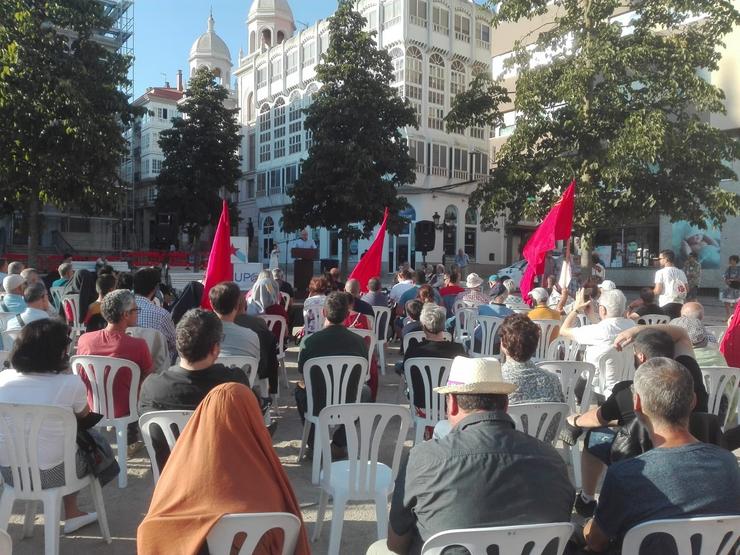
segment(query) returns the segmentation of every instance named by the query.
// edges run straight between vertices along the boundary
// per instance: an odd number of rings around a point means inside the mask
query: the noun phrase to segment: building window
[[[453,205],[448,205],[445,210],[444,219],[443,246],[444,254],[447,256],[455,256],[457,249],[457,208]]]
[[[148,149],[150,145],[150,135],[147,133],[142,136],[142,149]]]
[[[297,49],[294,49],[287,54],[286,59],[286,74],[290,74],[295,72],[298,70],[299,54]]]
[[[466,85],[466,79],[465,66],[458,60],[452,61],[451,70],[451,84],[450,89],[452,100],[458,94],[465,91]]]
[[[292,188],[298,177],[298,165],[290,165],[285,168],[285,193],[289,192]]]
[[[261,88],[267,86],[267,78],[268,80],[267,72],[267,68],[268,67],[264,66],[257,69],[257,88]]]
[[[274,156],[275,159],[285,156],[285,139],[280,139],[275,141]]]
[[[271,160],[271,144],[269,142],[260,145],[260,162],[265,162]]]
[[[477,212],[475,208],[469,207],[465,213],[465,220],[464,249],[466,254],[470,257],[471,261],[474,261],[476,256],[477,230]]]
[[[313,141],[313,135],[311,131],[307,130],[306,131],[306,150],[308,151],[312,147]]]
[[[252,199],[255,198],[255,180],[253,179],[248,179],[246,185],[246,195],[248,199]]]
[[[266,196],[267,190],[267,172],[262,172],[257,175],[256,197],[262,197]]]
[[[462,41],[466,43],[470,43],[470,19],[464,15],[456,13],[454,17],[455,33],[455,39]]]
[[[160,174],[162,166],[162,160],[160,159],[153,159],[152,162],[152,173],[156,175]]]
[[[408,143],[409,147],[409,153],[411,157],[415,159],[416,165],[416,171],[420,173],[426,173],[425,157],[424,154],[425,149],[425,145],[424,141],[421,141],[410,139]]]
[[[484,49],[488,51],[490,48],[490,26],[486,24],[481,22],[477,22],[476,27],[476,34],[477,46]]]
[[[61,217],[61,232],[78,233],[90,233],[90,218],[74,217]]]
[[[472,163],[473,177],[477,179],[488,176],[489,172],[489,166],[488,155],[484,153],[477,152],[472,155]]]
[[[143,161],[142,166],[142,172],[143,174],[148,176],[150,172],[150,161],[151,160],[147,159]]]
[[[427,0],[409,0],[409,9],[410,23],[427,28]]]
[[[444,110],[442,107],[432,106],[428,106],[428,127],[432,129],[440,130],[444,130]]]
[[[276,58],[272,60],[271,65],[272,79],[277,80],[282,78],[282,58]]]
[[[328,33],[320,36],[319,51],[319,61],[324,54],[328,51],[330,44],[330,38]]]
[[[431,174],[438,176],[448,176],[447,153],[447,145],[431,144]]]
[[[432,14],[433,30],[437,32],[445,35],[449,35],[449,11],[443,7],[434,5],[433,7]]]
[[[285,125],[286,121],[285,108],[285,102],[283,98],[280,98],[275,102],[273,116],[274,138],[277,139],[285,136]]]
[[[157,108],[156,109],[156,114],[157,118],[163,120],[167,120],[168,118],[168,109],[159,107]]]
[[[443,58],[437,54],[433,54],[430,58],[429,67],[429,102],[433,104],[444,105],[445,77],[445,67]]]
[[[278,194],[282,193],[282,168],[279,168],[271,170],[270,175],[270,183],[269,190],[270,194]]]
[[[422,90],[423,78],[423,66],[422,55],[419,49],[415,47],[409,47],[406,52],[405,91],[405,96],[410,99],[422,101],[423,88]]]
[[[401,22],[402,8],[403,3],[402,0],[390,0],[383,5],[384,9],[384,14],[383,29],[384,29]]]
[[[468,154],[467,150],[458,148],[453,148],[453,178],[460,179],[468,179]]]
[[[274,229],[274,222],[272,218],[268,216],[265,219],[263,223],[263,258],[269,258],[271,252],[273,247],[274,241],[272,236]]]
[[[395,84],[399,84],[403,82],[404,78],[404,58],[403,49],[396,47],[391,50],[390,55],[392,60],[393,68],[393,81]]]
[[[289,138],[289,154],[295,154],[301,152],[301,134],[291,135]]]
[[[372,9],[367,12],[363,14],[367,21],[366,30],[373,31],[377,30],[378,18],[378,13],[376,9]]]
[[[497,126],[494,131],[494,137],[505,137],[510,135],[514,132],[516,125],[516,111],[510,111],[503,114],[503,123],[501,126]]]
[[[264,104],[261,109],[259,119],[260,143],[268,143],[271,139],[271,119],[270,108],[268,104]]]
[[[314,64],[316,60],[316,44],[314,41],[310,41],[303,44],[302,49],[303,64],[302,64],[304,68],[310,66]]]

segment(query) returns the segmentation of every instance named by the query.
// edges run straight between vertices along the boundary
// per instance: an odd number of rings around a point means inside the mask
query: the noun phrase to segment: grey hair
[[[59,265],[58,270],[60,277],[63,277],[73,269],[73,265],[68,262],[66,262]]]
[[[101,303],[101,314],[108,323],[114,324],[119,322],[124,318],[124,313],[131,310],[135,304],[135,298],[133,293],[128,290],[119,289],[110,292],[105,295]]]
[[[353,278],[348,280],[345,285],[345,292],[349,293],[356,297],[360,292],[360,285],[358,280]]]
[[[643,412],[662,423],[674,426],[686,426],[693,407],[694,397],[694,385],[692,377],[688,370],[681,364],[671,359],[663,357],[651,358],[636,370],[634,380],[634,389],[641,399]]]
[[[29,304],[37,301],[43,298],[47,295],[45,285],[40,281],[33,284],[27,286],[24,291],[23,295],[25,302]]]
[[[22,262],[18,261],[12,261],[8,266],[8,274],[16,274],[20,275],[24,268],[24,264]]]
[[[274,268],[273,270],[272,268],[272,276],[274,280],[282,279],[284,274],[283,273],[282,269],[278,268]]]
[[[611,318],[624,316],[627,303],[625,295],[618,289],[602,291],[598,300],[599,306],[603,306],[606,310],[606,317]]]
[[[681,312],[681,316],[691,317],[695,318],[699,320],[703,320],[705,314],[704,308],[700,303],[696,302],[688,302],[683,305]]]
[[[438,333],[444,330],[446,318],[446,311],[444,308],[432,303],[424,303],[419,320],[423,328],[430,333]]]

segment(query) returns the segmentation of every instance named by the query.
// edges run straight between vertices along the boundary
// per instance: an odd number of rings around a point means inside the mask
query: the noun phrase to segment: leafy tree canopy
[[[491,179],[475,192],[472,201],[482,205],[483,223],[493,223],[504,213],[512,221],[541,218],[574,176],[577,180],[576,228],[588,241],[596,229],[643,220],[660,213],[704,226],[706,218],[721,223],[727,215],[738,213],[738,195],[720,189],[719,180],[736,178],[727,163],[740,155],[739,143],[708,123],[708,113],[723,113],[724,93],[705,78],[707,74],[719,68],[721,40],[740,20],[730,0],[655,0],[651,1],[587,0],[556,0],[551,6],[546,0],[504,0],[498,4],[494,25],[532,17],[543,22],[534,46],[527,46],[527,36],[517,43],[510,62],[519,70],[513,106],[517,114],[516,128],[497,154]],[[500,114],[495,106],[503,92],[481,88],[456,102],[447,123],[465,125],[485,112],[493,122]],[[543,66],[533,62],[544,54],[553,59]],[[632,17],[613,19],[624,10],[634,12]],[[688,19],[700,15],[698,22]]]
[[[398,214],[407,204],[405,198],[397,196],[397,186],[415,181],[414,163],[400,130],[404,127],[417,125],[414,111],[390,84],[393,80],[393,68],[389,54],[377,48],[373,33],[364,30],[365,19],[353,9],[353,1],[341,0],[338,9],[329,21],[330,45],[317,69],[317,80],[323,84],[306,113],[305,127],[311,134],[313,143],[303,164],[301,175],[290,192],[292,203],[283,210],[283,228],[287,231],[295,231],[307,226],[336,229],[343,242],[342,270],[346,272],[349,240],[369,236],[374,228],[382,219],[385,206],[396,218],[388,227],[399,224]]]
[[[99,29],[108,27],[111,22],[104,14],[101,2],[91,2],[3,0],[0,4],[0,194],[6,202],[27,210],[30,238],[30,260],[34,260],[39,234],[39,203],[50,203],[62,209],[72,206],[86,213],[100,212],[115,207],[121,189],[111,185],[117,183],[121,158],[128,147],[122,135],[122,126],[130,124],[137,113],[121,90],[126,84],[130,58],[105,48],[93,40]]]
[[[225,107],[225,102],[228,98],[228,91],[216,81],[212,72],[204,67],[196,70],[185,93],[185,100],[178,110],[187,117],[173,119],[173,127],[160,133],[159,144],[165,156],[157,182],[158,191],[157,208],[161,211],[174,213],[180,229],[188,233],[192,240],[198,239],[206,226],[217,223],[220,215],[222,194],[236,192],[238,178],[241,176],[238,150],[241,140],[235,114],[238,110]]]

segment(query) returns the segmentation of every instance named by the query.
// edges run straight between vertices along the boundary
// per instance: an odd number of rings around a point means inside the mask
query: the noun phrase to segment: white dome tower
[[[292,36],[296,29],[292,12],[287,0],[253,0],[247,19],[249,46],[249,55],[262,51],[270,47],[281,43],[288,38]]]
[[[226,44],[214,31],[215,22],[211,12],[208,20],[207,31],[200,36],[193,44],[190,51],[189,60],[189,65],[190,75],[192,76],[196,69],[204,66],[210,69],[216,76],[227,90],[231,90],[231,75],[232,65],[230,52]]]

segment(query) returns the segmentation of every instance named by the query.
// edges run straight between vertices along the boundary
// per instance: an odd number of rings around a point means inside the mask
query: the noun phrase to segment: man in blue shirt
[[[63,262],[58,268],[58,272],[60,277],[52,282],[51,287],[61,287],[66,285],[72,278],[74,274],[73,266],[71,262]]]
[[[594,518],[587,523],[584,529],[584,537],[591,551],[600,552],[609,548],[611,543],[620,543],[628,530],[641,523],[653,520],[715,515],[740,515],[740,472],[734,454],[714,445],[699,442],[688,430],[689,418],[696,401],[692,376],[684,366],[671,359],[660,357],[651,359],[640,366],[635,373],[633,401],[635,413],[649,433],[654,448],[634,458],[621,461],[610,466],[605,478]],[[675,552],[672,540],[656,537],[640,551],[668,555]]]
[[[27,308],[26,303],[23,297],[23,293],[25,282],[24,278],[17,274],[9,274],[3,280],[3,287],[6,293],[1,302],[0,300],[0,309],[2,312],[21,313]]]

